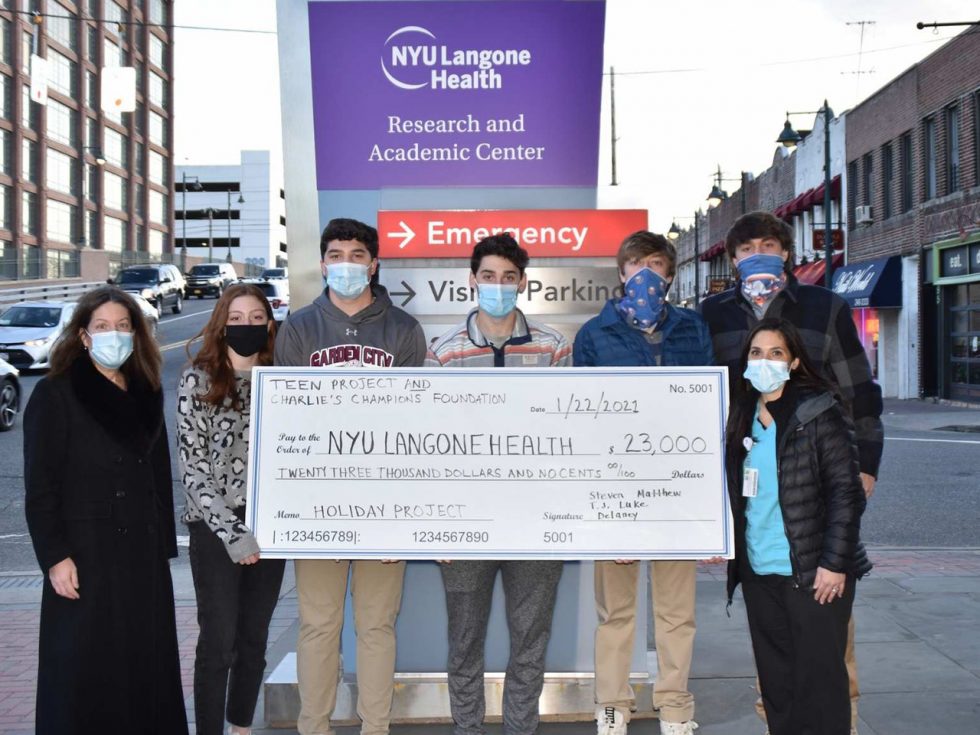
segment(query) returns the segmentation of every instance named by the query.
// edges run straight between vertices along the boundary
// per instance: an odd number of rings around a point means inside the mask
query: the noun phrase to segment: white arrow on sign
[[[411,240],[415,237],[415,233],[404,221],[400,220],[399,224],[403,231],[389,232],[386,236],[393,239],[403,239],[399,246],[400,249],[404,249]]]

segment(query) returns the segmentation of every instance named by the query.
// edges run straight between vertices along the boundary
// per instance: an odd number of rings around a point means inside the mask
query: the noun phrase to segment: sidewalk
[[[869,547],[876,570],[859,584],[854,612],[857,624],[857,657],[862,693],[859,732],[863,735],[911,735],[976,732],[980,707],[980,539],[975,547],[958,549],[890,547]],[[724,564],[700,564],[698,580],[698,630],[691,685],[697,704],[698,735],[761,735],[763,728],[752,710],[754,670],[742,602],[737,597],[730,618],[725,615]],[[33,732],[40,575],[0,575],[0,735],[27,735]],[[884,419],[888,430],[928,430],[947,425],[980,425],[980,411],[913,401],[887,401]],[[197,632],[195,603],[188,566],[179,563],[174,568],[178,631],[183,677],[190,715],[192,669]],[[273,619],[267,657],[270,671],[296,645],[297,605],[290,564],[280,602]],[[593,723],[543,723],[540,735],[588,735],[596,731]],[[392,735],[450,735],[451,727],[444,725],[393,726]],[[655,719],[632,724],[630,735],[651,735],[660,732]],[[255,729],[255,735],[293,735],[295,730]],[[338,728],[338,735],[356,735],[358,728]],[[488,726],[490,735],[500,734],[500,724]],[[256,723],[264,722],[261,698]]]

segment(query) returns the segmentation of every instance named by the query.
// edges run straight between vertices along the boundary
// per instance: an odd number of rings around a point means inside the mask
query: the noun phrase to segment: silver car
[[[19,377],[19,371],[4,360],[0,360],[0,432],[9,431],[13,426],[20,408],[21,392]]]
[[[29,301],[19,303],[9,307],[0,315],[0,360],[4,360],[19,369],[35,369],[48,367],[48,361],[51,348],[64,329],[70,319],[75,307],[74,302],[48,301]]]
[[[141,312],[146,320],[151,335],[156,335],[159,319],[159,310],[145,298],[138,294],[130,293],[129,295],[134,299],[139,307]]]

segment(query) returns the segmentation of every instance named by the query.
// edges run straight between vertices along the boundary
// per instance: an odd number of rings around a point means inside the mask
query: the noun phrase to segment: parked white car
[[[264,292],[270,304],[276,322],[281,323],[285,320],[289,313],[289,304],[290,300],[289,289],[289,281],[282,279],[243,279],[239,282],[256,286]]]
[[[47,368],[51,348],[64,329],[70,319],[75,307],[75,302],[49,301],[27,301],[10,306],[0,314],[0,360],[4,360],[19,369],[40,369]]]
[[[13,426],[20,409],[21,395],[21,390],[18,370],[4,360],[0,360],[0,432],[9,431]]]

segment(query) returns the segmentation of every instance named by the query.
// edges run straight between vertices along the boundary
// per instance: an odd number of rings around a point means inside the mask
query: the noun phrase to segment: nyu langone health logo
[[[443,44],[437,44],[435,34],[420,26],[405,26],[393,32],[386,40],[380,64],[385,77],[396,87],[407,90],[430,88],[436,90],[502,89],[505,78],[500,70],[506,67],[530,66],[532,52],[528,49],[453,49]]]

